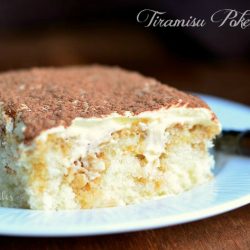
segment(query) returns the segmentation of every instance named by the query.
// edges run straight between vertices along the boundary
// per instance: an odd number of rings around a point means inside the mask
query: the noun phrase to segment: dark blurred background
[[[146,28],[135,20],[139,10],[147,8],[168,12],[164,18],[175,19],[187,18],[191,16],[209,20],[211,14],[220,9],[228,8],[243,11],[250,9],[250,0],[231,1],[233,0],[209,1],[160,0],[96,1],[84,1],[14,0],[10,1],[0,0],[0,71],[39,66],[55,66],[97,63],[115,65],[138,71],[157,78],[162,81],[184,90],[206,93],[232,99],[250,105],[250,26],[245,29],[238,27],[232,28],[228,26],[220,28],[215,25],[209,24],[201,28],[152,28]]]

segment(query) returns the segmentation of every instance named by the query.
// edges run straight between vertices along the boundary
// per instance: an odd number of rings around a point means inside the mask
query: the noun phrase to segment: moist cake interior
[[[66,132],[52,131],[44,136],[39,138],[29,147],[20,147],[21,138],[19,128],[22,124],[12,124],[12,128],[5,127],[2,139],[0,153],[0,190],[4,190],[9,198],[1,201],[2,206],[20,207],[36,209],[64,209],[87,208],[107,207],[131,204],[147,199],[180,193],[191,188],[196,185],[207,181],[212,178],[211,168],[214,159],[208,154],[208,148],[212,145],[211,140],[218,131],[218,127],[210,121],[210,123],[173,123],[167,127],[162,124],[162,129],[152,126],[157,120],[146,118],[117,118],[118,123],[127,125],[123,128],[113,131],[95,145],[90,143],[87,148],[83,147],[80,134],[68,136]],[[90,128],[88,133],[93,133]]]

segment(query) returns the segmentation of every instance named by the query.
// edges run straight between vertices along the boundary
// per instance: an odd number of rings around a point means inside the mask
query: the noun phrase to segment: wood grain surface
[[[108,64],[117,64],[124,67],[140,71],[145,74],[153,76],[164,82],[169,83],[179,88],[219,96],[250,105],[250,63],[245,61],[225,60],[205,62],[199,61],[194,61],[174,56],[153,36],[132,27],[113,28],[109,25],[107,30],[103,29],[91,29],[68,31],[56,31],[52,30],[40,32],[16,34],[2,34],[0,41],[0,71],[25,67],[55,65],[83,64],[96,62]],[[143,250],[172,249],[184,250],[195,249],[219,249],[231,250],[238,249],[250,250],[250,204],[236,210],[211,218],[191,223],[155,230],[114,235],[93,237],[59,238],[26,238],[0,237],[0,250],[29,249],[46,249],[63,250],[70,249],[74,250],[87,249],[93,250],[106,249],[128,250],[133,249]]]

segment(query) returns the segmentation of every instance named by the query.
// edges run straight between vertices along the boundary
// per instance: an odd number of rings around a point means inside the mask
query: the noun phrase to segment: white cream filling
[[[147,130],[148,135],[146,139],[146,151],[154,154],[159,155],[162,151],[166,142],[167,133],[165,133],[165,129],[170,126],[177,123],[182,124],[188,123],[192,127],[194,124],[209,125],[216,123],[212,119],[212,112],[205,108],[186,108],[176,108],[162,109],[155,111],[151,111],[143,112],[135,116],[131,112],[126,112],[123,116],[113,112],[111,115],[101,118],[82,118],[78,117],[74,119],[69,127],[59,126],[42,132],[36,139],[37,140],[46,141],[48,134],[54,134],[63,138],[76,137],[81,146],[81,154],[84,154],[95,149],[101,142],[111,139],[112,132],[127,128],[129,128],[134,121],[139,121],[143,118],[147,118],[150,122],[146,124],[142,122],[140,124],[142,130]]]

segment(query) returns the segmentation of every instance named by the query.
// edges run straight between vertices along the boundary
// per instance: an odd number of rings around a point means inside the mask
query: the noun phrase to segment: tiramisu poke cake
[[[109,207],[137,203],[141,201],[166,195],[177,194],[209,180],[212,176],[213,159],[209,152],[213,139],[220,131],[220,124],[215,115],[205,103],[198,98],[184,93],[151,78],[115,67],[93,66],[83,67],[46,68],[7,72],[0,75],[0,190],[8,195],[9,199],[0,199],[0,206],[50,210]]]

